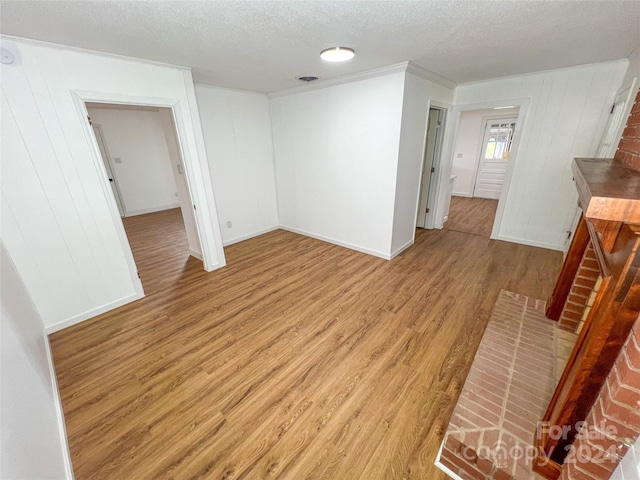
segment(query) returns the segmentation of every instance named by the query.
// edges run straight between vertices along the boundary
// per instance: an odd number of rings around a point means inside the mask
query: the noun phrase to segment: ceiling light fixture
[[[333,62],[340,62],[349,60],[353,58],[356,52],[352,49],[347,47],[332,47],[323,50],[320,54],[321,59],[326,61]]]
[[[509,106],[502,106],[498,107],[494,107],[492,108],[498,110],[502,109],[506,109],[515,108],[515,106],[511,105]]]

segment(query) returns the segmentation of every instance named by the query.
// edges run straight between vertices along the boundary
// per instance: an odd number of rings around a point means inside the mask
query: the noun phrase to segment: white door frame
[[[429,211],[426,215],[424,224],[426,229],[433,229],[435,224],[435,217],[437,201],[441,189],[440,180],[440,175],[443,165],[443,155],[445,152],[447,126],[450,122],[451,116],[451,105],[441,102],[430,100],[428,103],[426,112],[427,118],[427,124],[425,125],[424,140],[422,155],[423,159],[418,180],[419,186],[422,178],[424,166],[424,158],[426,153],[427,143],[427,133],[429,112],[432,108],[441,110],[443,115],[440,132],[436,139],[436,151],[434,155],[432,167],[434,171],[430,177],[429,183],[430,183],[427,201],[427,207]],[[417,211],[422,190],[418,187],[418,197],[416,201],[416,226],[417,224]]]
[[[443,228],[444,211],[449,180],[451,175],[455,143],[461,113],[465,111],[496,108],[494,107],[519,107],[519,111],[513,137],[511,155],[500,196],[490,239],[501,239],[500,230],[514,169],[518,161],[521,136],[530,100],[529,98],[518,98],[514,99],[491,101],[469,104],[454,105],[445,129],[444,144],[440,171],[438,177],[437,195],[433,211],[434,221],[434,228]]]
[[[196,228],[202,249],[203,264],[206,271],[211,271],[226,265],[221,237],[217,220],[217,213],[213,196],[213,189],[206,157],[201,155],[193,156],[187,147],[187,132],[181,115],[177,115],[177,111],[188,110],[191,106],[182,106],[179,100],[167,98],[144,97],[83,91],[72,91],[71,93],[87,142],[91,146],[93,163],[99,174],[103,179],[102,186],[119,239],[128,264],[133,283],[140,297],[145,295],[128,239],[108,179],[107,174],[92,127],[87,120],[88,114],[85,102],[170,108],[177,134],[177,142],[182,156],[187,186],[195,212]]]

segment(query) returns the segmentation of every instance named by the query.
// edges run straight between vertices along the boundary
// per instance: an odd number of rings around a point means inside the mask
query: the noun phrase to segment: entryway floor
[[[497,208],[498,200],[452,196],[451,201],[448,219],[443,225],[443,229],[482,236],[489,238],[491,234]]]

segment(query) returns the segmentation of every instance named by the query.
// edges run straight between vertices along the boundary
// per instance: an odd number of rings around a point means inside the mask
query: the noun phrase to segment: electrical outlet
[[[227,221],[226,224],[227,228],[232,228],[232,223],[231,221]]]
[[[463,154],[462,153],[458,153],[457,156],[457,158],[462,158],[463,156]]]
[[[115,156],[114,161],[116,164],[120,164],[122,163],[122,159],[120,157],[116,157]]]

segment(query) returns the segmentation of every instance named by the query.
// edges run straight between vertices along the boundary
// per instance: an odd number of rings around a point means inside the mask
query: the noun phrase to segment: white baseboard
[[[134,301],[144,297],[144,294],[137,292],[128,296],[101,306],[73,317],[56,323],[45,328],[46,333],[50,334],[71,326],[86,320]]]
[[[227,246],[244,241],[257,236],[274,231],[282,227],[278,226],[268,227],[268,228],[256,231],[239,237],[225,241],[223,241],[223,246]]]
[[[153,207],[143,209],[129,210],[126,211],[126,217],[134,216],[157,212],[171,209],[180,208],[180,203],[175,203],[177,204],[172,204],[163,206]]]
[[[458,192],[452,191],[451,194],[451,196],[456,196],[460,197],[473,198],[473,195],[469,193],[463,192]]]
[[[281,225],[279,228],[288,231],[330,243],[347,248],[388,260],[392,257],[389,254],[381,252],[346,242],[341,241],[328,237],[304,231],[299,229]]]
[[[189,249],[189,254],[195,258],[201,261],[203,261],[202,253],[197,251],[193,249]]]
[[[392,259],[401,253],[408,248],[413,245],[415,239],[411,239],[403,245],[401,246],[391,253],[390,258],[391,259]]]
[[[462,478],[440,462],[441,454],[442,454],[443,442],[440,447],[434,463],[435,466],[446,474],[446,475],[455,480],[463,480]]]
[[[513,237],[499,235],[491,239],[521,244],[535,247],[548,249],[563,252],[563,245],[557,245],[549,243],[536,241],[525,239]]]
[[[73,480],[74,476],[72,467],[70,451],[69,449],[63,410],[57,382],[57,378],[50,343],[47,332],[43,331],[46,355],[50,374],[59,432],[61,442],[65,471],[67,480]]]

